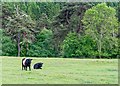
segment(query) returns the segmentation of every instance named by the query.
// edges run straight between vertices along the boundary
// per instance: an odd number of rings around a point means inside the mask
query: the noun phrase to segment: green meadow
[[[31,66],[32,70],[30,71],[21,70],[21,62],[22,58],[18,57],[1,57],[2,59],[2,84],[118,84],[118,60],[116,59],[81,59],[63,58],[33,58]],[[43,69],[39,69],[37,70],[33,69],[33,65],[37,62],[43,62]]]

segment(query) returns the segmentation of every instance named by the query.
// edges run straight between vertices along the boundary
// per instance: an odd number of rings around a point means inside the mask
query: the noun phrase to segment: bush
[[[10,37],[6,36],[3,35],[2,38],[2,56],[17,56],[17,48],[15,42],[12,41]]]
[[[48,30],[44,28],[38,35],[37,33],[36,40],[34,43],[30,45],[30,51],[29,49],[28,53],[29,56],[42,57],[47,57],[54,56],[54,51],[52,43],[52,40],[53,34],[51,30]]]
[[[91,37],[87,35],[83,36],[79,36],[75,33],[69,33],[66,37],[64,41],[63,40],[62,51],[62,55],[65,57],[75,57],[79,58],[84,57],[91,57],[95,56],[96,52],[95,54],[96,50],[96,45],[95,40],[94,42],[92,38],[89,38]]]

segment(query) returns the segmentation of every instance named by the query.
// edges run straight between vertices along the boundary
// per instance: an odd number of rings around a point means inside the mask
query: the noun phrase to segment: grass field
[[[74,59],[56,58],[33,58],[32,65],[37,62],[42,62],[44,63],[43,68],[42,70],[34,70],[33,67],[31,71],[29,71],[21,70],[21,60],[22,58],[15,57],[11,58],[5,57],[1,57],[2,59],[2,84],[118,84],[118,60],[116,59],[79,59]]]

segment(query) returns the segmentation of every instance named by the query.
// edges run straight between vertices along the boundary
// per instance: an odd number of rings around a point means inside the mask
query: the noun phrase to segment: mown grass
[[[118,84],[118,60],[116,59],[79,59],[74,59],[56,58],[33,58],[32,65],[37,62],[43,62],[43,69],[41,70],[34,70],[33,67],[31,71],[22,71],[21,68],[21,59],[23,58],[17,58],[19,57],[13,58],[3,57],[2,60],[2,84]]]
[[[2,85],[2,59],[0,57],[0,86]]]

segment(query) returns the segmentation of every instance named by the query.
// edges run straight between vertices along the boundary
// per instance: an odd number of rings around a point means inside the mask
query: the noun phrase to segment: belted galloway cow
[[[22,70],[26,70],[27,72],[27,68],[28,66],[30,71],[31,69],[31,63],[32,59],[28,58],[23,58],[22,61]]]
[[[43,64],[44,63],[39,62],[39,63],[34,64],[33,68],[36,69],[43,69],[41,68]]]

